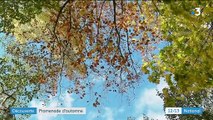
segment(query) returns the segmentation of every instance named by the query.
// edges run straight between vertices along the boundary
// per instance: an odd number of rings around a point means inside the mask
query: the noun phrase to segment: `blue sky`
[[[36,114],[31,116],[28,120],[125,120],[129,117],[135,118],[137,120],[143,120],[143,113],[152,118],[160,120],[165,120],[163,108],[163,101],[160,97],[156,95],[157,93],[156,89],[161,91],[163,87],[167,86],[163,79],[161,79],[161,84],[157,85],[148,82],[146,75],[143,75],[141,82],[134,90],[130,88],[129,94],[122,94],[107,92],[103,92],[103,98],[100,106],[96,108],[92,106],[92,102],[87,103],[87,99],[88,100],[94,101],[94,96],[88,94],[83,100],[74,94],[68,94],[65,88],[71,84],[71,82],[65,78],[62,79],[62,94],[59,96],[54,96],[56,97],[51,96],[48,102],[45,107],[49,107],[52,108],[56,107],[86,107],[86,115],[42,115]],[[97,76],[92,74],[88,79],[89,79],[95,82],[97,86],[93,90],[99,90],[102,86],[103,81],[105,76]],[[43,107],[44,101],[36,100],[38,99],[34,99],[29,103],[29,107]],[[2,55],[5,54],[4,47],[0,41],[0,56],[4,56]],[[133,60],[141,61],[141,56],[136,56]],[[3,34],[0,34],[1,38],[2,38]],[[163,47],[163,44],[158,47]],[[59,103],[63,103],[63,106]]]
[[[32,115],[29,120],[71,120],[69,119],[76,120],[125,120],[129,117],[135,118],[135,120],[143,120],[143,113],[150,117],[155,119],[161,120],[165,120],[163,108],[163,101],[160,97],[156,95],[157,93],[156,89],[160,91],[167,86],[166,82],[162,78],[159,86],[149,82],[146,75],[144,75],[141,80],[142,82],[133,90],[131,88],[128,95],[108,92],[104,92],[103,95],[105,99],[101,100],[101,106],[97,108],[92,106],[92,102],[88,103],[85,101],[95,99],[94,96],[87,95],[82,101],[78,96],[68,94],[65,89],[62,89],[63,93],[58,100],[58,96],[51,98],[49,104],[45,107],[86,107],[86,115],[54,115],[48,116],[36,115]],[[87,78],[96,83],[96,87],[94,87],[94,91],[102,90],[101,87],[105,79],[104,76],[96,76],[95,74],[90,76]],[[42,107],[43,102],[41,101],[33,100],[30,105],[32,107]],[[65,78],[63,78],[62,86],[65,88],[71,84],[70,81]],[[135,61],[142,61],[141,57],[138,54],[133,57]],[[166,44],[160,44],[159,49],[164,47]],[[65,104],[64,106],[59,106],[61,102]],[[158,51],[155,52],[158,53]]]
[[[86,111],[87,111],[86,115],[50,115],[46,116],[42,115],[33,115],[28,119],[31,120],[70,120],[72,117],[72,120],[126,120],[128,116],[129,117],[133,117],[138,119],[135,120],[142,120],[143,113],[147,114],[147,116],[160,120],[164,120],[163,103],[162,99],[159,99],[161,98],[155,94],[157,94],[156,89],[161,90],[165,85],[166,87],[166,83],[162,80],[162,84],[155,86],[157,85],[152,84],[147,81],[145,81],[139,86],[135,89],[135,95],[128,96],[135,99],[128,101],[126,95],[123,95],[115,93],[107,93],[103,96],[107,98],[101,101],[101,106],[97,108],[93,108],[92,103],[88,103],[86,102],[87,98],[92,99],[92,97],[88,96],[82,100],[77,97],[78,96],[68,94],[67,92],[63,92],[61,96],[58,99],[58,96],[50,98],[51,99],[46,107],[51,107],[49,108],[58,107],[86,107]],[[44,102],[37,100],[32,100],[29,106],[34,107],[43,107],[42,105]],[[67,84],[70,82],[67,80],[65,78],[63,84]],[[94,80],[99,79],[105,79],[100,77],[96,78],[95,77]],[[64,106],[60,106],[61,101],[63,104],[64,102]],[[100,110],[100,113],[97,111]],[[64,91],[66,90],[61,90]]]

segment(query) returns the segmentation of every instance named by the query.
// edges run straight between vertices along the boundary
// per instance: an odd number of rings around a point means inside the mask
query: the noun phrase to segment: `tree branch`
[[[120,45],[121,39],[120,32],[118,30],[116,22],[116,15],[117,17],[116,12],[116,1],[114,0],[113,1],[114,15],[114,22],[113,20],[115,30],[118,36],[117,43],[118,45],[117,46],[119,51],[122,58],[124,58],[122,53]]]
[[[56,34],[56,31],[55,33],[57,25],[61,14],[62,14],[62,12],[65,7],[70,1],[71,0],[67,0],[62,6],[60,9],[56,19],[55,24],[53,30],[54,34]]]
[[[132,66],[136,74],[137,74],[135,67],[133,66],[134,64],[134,62],[132,58],[131,53],[130,47],[129,44],[130,46],[129,40],[128,29],[126,30],[127,38],[127,46],[130,57],[131,63],[132,61]]]
[[[152,3],[156,9],[159,14],[160,14],[160,10],[159,9],[155,3],[155,2],[156,1],[152,0]]]

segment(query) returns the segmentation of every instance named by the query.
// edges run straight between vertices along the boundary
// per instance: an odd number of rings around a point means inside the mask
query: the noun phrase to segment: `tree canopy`
[[[157,83],[161,77],[166,79],[164,80],[169,84],[169,88],[164,88],[161,95],[164,99],[165,107],[173,106],[180,107],[180,106],[203,107],[205,111],[202,116],[180,116],[180,119],[208,119],[212,118],[212,112],[213,104],[211,98],[212,97],[213,79],[212,53],[213,49],[213,31],[212,2],[208,1],[183,1],[181,2],[170,2],[166,4],[157,6],[161,16],[161,29],[164,37],[168,42],[169,45],[162,49],[159,55],[156,59],[148,61],[143,65],[143,70],[147,72],[152,72],[148,79],[151,81]],[[201,7],[201,14],[197,16],[191,14],[191,11],[197,7]]]
[[[140,70],[141,66],[132,58],[136,51],[144,55],[156,48],[151,44],[156,44],[162,39],[157,28],[158,24],[157,17],[158,17],[151,3],[141,2],[108,1],[72,1],[68,0],[64,2],[60,2],[61,6],[59,10],[55,9],[47,10],[37,15],[29,22],[22,24],[19,20],[14,22],[15,29],[12,29],[18,43],[7,48],[9,52],[15,55],[23,58],[34,67],[39,66],[41,60],[45,60],[42,65],[45,66],[42,73],[43,73],[44,78],[53,78],[57,80],[58,75],[64,75],[71,79],[76,79],[76,84],[79,83],[79,76],[76,77],[76,73],[80,75],[80,79],[84,79],[88,74],[93,73],[106,76],[106,88],[109,89],[114,88],[123,93],[140,78],[141,72]],[[42,55],[38,58],[34,57],[33,48],[29,54],[30,48],[23,48],[36,41],[40,46],[39,48]],[[81,88],[86,88],[85,86],[90,85],[90,80],[89,83],[85,85],[81,85]],[[35,63],[35,59],[40,59]],[[77,93],[80,88],[76,88]],[[147,8],[142,10],[141,7]],[[39,55],[35,52],[35,56]],[[115,79],[120,79],[116,81]]]
[[[9,108],[12,107],[22,107],[26,106],[28,102],[30,102],[33,98],[34,97],[38,96],[40,88],[40,86],[38,83],[38,82],[33,83],[29,81],[37,80],[38,77],[36,73],[32,73],[28,70],[29,68],[29,66],[24,62],[20,62],[19,59],[12,57],[2,57],[4,58],[0,58],[0,97],[1,95],[0,104],[0,118],[3,119],[11,119],[14,117],[10,114],[9,113]]]
[[[1,66],[2,71],[0,80],[2,93],[9,99],[13,99],[21,100],[20,96],[26,96],[30,100],[38,91],[38,86],[43,85],[47,88],[46,92],[56,96],[63,76],[73,82],[74,86],[69,92],[78,94],[83,98],[86,94],[86,89],[91,87],[92,84],[96,84],[91,81],[86,79],[91,73],[101,76],[105,76],[104,88],[110,91],[121,93],[127,93],[130,88],[134,88],[135,83],[140,82],[144,74],[148,74],[149,81],[159,85],[160,79],[165,79],[169,87],[163,89],[163,93],[158,94],[163,98],[165,107],[198,106],[204,107],[205,111],[203,115],[198,119],[209,119],[212,115],[212,103],[211,98],[212,94],[213,82],[212,78],[213,72],[212,55],[213,48],[212,35],[213,15],[212,2],[208,1],[126,1],[121,0],[105,1],[76,1],[72,0],[60,1],[31,0],[29,1],[19,0],[15,2],[11,1],[4,1],[0,3],[0,21],[0,30],[16,38],[15,42],[8,43],[7,52],[24,63],[11,58],[5,61],[6,58],[1,58]],[[9,83],[14,80],[24,88],[12,93],[3,92],[8,90],[12,91],[17,87]],[[161,41],[169,44],[161,50],[159,54],[155,53]],[[197,7],[201,8],[201,13],[197,16],[190,14]],[[36,91],[31,94],[25,89],[32,85],[35,86],[30,89]],[[137,62],[136,58],[139,54],[143,63]],[[100,104],[97,100],[92,106],[96,107]],[[9,81],[5,81],[6,77],[10,77],[15,76]],[[190,118],[180,115],[179,118],[184,119]],[[7,105],[15,106],[16,102]],[[172,119],[177,116],[167,116]],[[192,115],[190,119],[198,117]],[[97,94],[97,98],[102,96]]]

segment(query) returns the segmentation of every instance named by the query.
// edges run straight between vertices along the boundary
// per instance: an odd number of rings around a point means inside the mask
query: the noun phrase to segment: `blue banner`
[[[203,113],[203,108],[199,107],[183,107],[182,110],[182,114],[192,114],[199,115]]]
[[[10,108],[10,114],[37,114],[37,108]]]

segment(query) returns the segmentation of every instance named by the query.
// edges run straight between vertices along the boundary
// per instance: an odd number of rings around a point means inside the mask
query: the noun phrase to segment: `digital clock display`
[[[167,115],[168,114],[181,114],[181,107],[167,107],[165,111]]]

